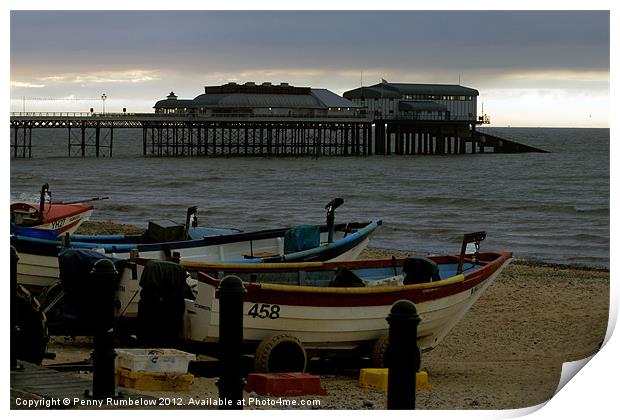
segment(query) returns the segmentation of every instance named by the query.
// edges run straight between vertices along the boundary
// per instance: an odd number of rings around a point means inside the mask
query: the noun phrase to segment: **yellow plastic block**
[[[387,390],[388,380],[388,369],[374,368],[364,368],[360,370],[360,374],[359,378],[358,385],[362,387],[370,388]]]
[[[432,390],[432,386],[429,381],[428,374],[428,373],[424,371],[421,371],[416,373],[416,390],[419,391],[430,391]]]
[[[116,380],[117,386],[148,391],[189,391],[194,380],[194,376],[189,373],[182,374],[176,373],[133,371],[123,368],[116,368]]]
[[[358,385],[362,387],[377,389],[387,390],[388,384],[388,368],[365,368],[360,370]],[[430,391],[432,387],[428,379],[428,373],[424,371],[416,373],[416,391]]]

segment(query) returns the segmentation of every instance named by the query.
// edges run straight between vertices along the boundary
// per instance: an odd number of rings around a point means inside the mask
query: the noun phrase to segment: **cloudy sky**
[[[291,11],[10,11],[10,45],[11,111],[45,111],[102,109],[101,93],[106,93],[106,111],[150,112],[154,103],[172,90],[181,98],[193,98],[202,92],[205,85],[252,81],[288,82],[294,85],[327,88],[339,94],[356,87],[378,83],[382,78],[391,82],[459,84],[480,90],[479,113],[482,103],[494,126],[562,126],[609,127],[609,13],[605,11]]]

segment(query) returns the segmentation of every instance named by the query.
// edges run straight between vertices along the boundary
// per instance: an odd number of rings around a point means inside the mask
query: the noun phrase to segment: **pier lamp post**
[[[107,98],[106,94],[104,92],[101,97],[103,106],[103,114],[105,114],[105,102]]]

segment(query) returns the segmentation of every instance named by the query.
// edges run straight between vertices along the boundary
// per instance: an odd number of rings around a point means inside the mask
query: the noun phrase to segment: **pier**
[[[341,96],[324,88],[297,87],[284,82],[279,84],[247,82],[243,84],[232,82],[218,86],[204,86],[204,92],[192,99],[179,99],[173,91],[155,103],[153,113],[99,113],[92,112],[76,113],[10,113],[12,157],[32,157],[32,129],[55,128],[67,129],[67,156],[113,156],[114,130],[142,128],[142,156],[313,156],[424,155],[442,155],[491,152],[498,153],[531,152],[540,150],[492,135],[481,135],[475,127],[491,122],[487,115],[477,116],[477,90],[458,85],[389,83],[384,80],[380,84],[362,87],[346,92]]]
[[[10,114],[11,140],[11,155],[15,158],[29,158],[33,156],[32,134],[34,130],[61,128],[67,131],[67,156],[111,157],[115,147],[123,147],[114,143],[115,131],[142,128],[142,156],[342,156],[395,155],[442,155],[489,152],[496,153],[541,152],[541,150],[492,135],[477,132],[474,125],[464,121],[427,120],[384,120],[358,116],[290,117],[267,115],[213,115],[144,113],[140,114],[62,113],[17,113]]]

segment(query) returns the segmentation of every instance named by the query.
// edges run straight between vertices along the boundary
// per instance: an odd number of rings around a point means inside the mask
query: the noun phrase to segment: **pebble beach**
[[[427,371],[432,390],[417,392],[416,408],[434,410],[469,409],[513,409],[534,406],[551,399],[558,385],[563,363],[585,358],[597,352],[605,336],[609,310],[609,270],[528,262],[515,258],[459,323],[435,349],[422,354],[422,370]],[[307,408],[334,409],[386,409],[386,391],[358,387],[359,369],[336,369],[331,370],[320,369],[321,382],[328,395],[299,397],[295,399],[317,399],[321,404]],[[186,404],[190,401],[209,401],[218,400],[217,379],[196,376],[190,392],[140,392],[151,396],[176,398]],[[53,337],[48,350],[56,354],[56,360],[44,361],[44,364],[83,360],[89,356],[90,348],[88,341],[70,337]],[[408,252],[369,248],[360,258],[366,259],[413,254]],[[89,223],[82,229],[83,233],[104,233],[107,223],[99,224]],[[263,399],[264,404],[254,403],[245,408],[271,409],[288,408],[270,405],[268,399]],[[261,402],[260,397],[245,393],[246,397]],[[123,226],[125,231],[140,230],[131,226]],[[211,404],[192,408],[218,408]],[[90,373],[73,373],[88,378]]]

